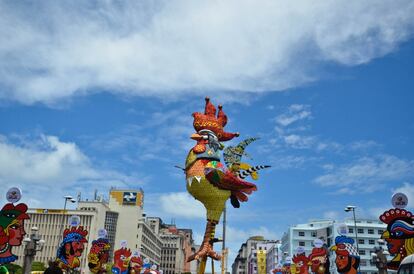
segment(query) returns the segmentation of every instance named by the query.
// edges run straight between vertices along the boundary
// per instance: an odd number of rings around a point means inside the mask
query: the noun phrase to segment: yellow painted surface
[[[46,213],[61,214],[66,214],[67,212],[67,210],[53,209],[36,209],[36,213]]]
[[[266,274],[266,254],[265,250],[258,250],[257,255],[257,268],[258,274]]]
[[[114,190],[110,192],[111,197],[116,200],[116,201],[119,205],[123,205],[123,196],[125,191],[124,190],[116,191],[118,190]],[[136,192],[137,196],[136,201],[136,206],[142,206],[143,204],[143,196],[142,192],[138,192],[140,191]]]
[[[201,177],[200,182],[194,177],[190,186],[187,182],[187,190],[194,198],[198,200],[204,205],[207,210],[207,219],[218,222],[223,211],[224,210],[225,202],[229,199],[231,192],[227,190],[222,190],[212,185],[205,177]]]

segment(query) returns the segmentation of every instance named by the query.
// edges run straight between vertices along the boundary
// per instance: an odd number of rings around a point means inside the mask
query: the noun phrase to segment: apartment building
[[[304,248],[306,255],[310,253],[313,247],[313,241],[318,238],[323,239],[328,247],[334,245],[335,237],[339,235],[338,228],[345,225],[347,228],[347,236],[354,238],[358,246],[361,258],[360,265],[360,270],[361,274],[370,274],[379,273],[375,265],[371,264],[371,253],[378,244],[377,241],[387,226],[378,220],[358,219],[355,224],[354,219],[348,219],[342,222],[331,220],[313,220],[308,223],[295,225],[290,227],[287,232],[283,235],[281,249],[284,254],[292,256],[296,251],[299,246]],[[332,253],[330,257],[331,261],[331,273],[337,273],[334,261],[335,255]]]
[[[271,254],[275,254],[274,246],[280,242],[276,240],[267,240],[262,236],[254,236],[249,238],[246,242],[242,244],[234,261],[232,265],[232,274],[246,274],[263,273],[267,273],[267,257],[271,261],[275,259],[275,258],[270,259],[269,255],[271,250]]]

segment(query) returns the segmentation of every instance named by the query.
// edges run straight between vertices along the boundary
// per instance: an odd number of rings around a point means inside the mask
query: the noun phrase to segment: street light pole
[[[358,238],[358,234],[356,222],[356,217],[355,212],[356,206],[348,205],[344,210],[347,212],[352,211],[353,213],[354,226],[355,234],[355,238],[357,250],[358,254],[359,252],[359,247]]]
[[[38,228],[36,227],[32,227],[31,229],[32,233],[29,239],[29,237],[27,237],[23,240],[26,244],[24,251],[23,273],[24,274],[30,274],[31,272],[32,264],[37,251],[42,251],[45,241],[40,238],[40,235],[37,234]]]
[[[346,213],[347,212],[352,211],[353,213],[354,227],[355,233],[355,237],[357,252],[359,255],[359,251],[358,234],[356,222],[356,217],[355,212],[356,206],[350,205],[349,205],[344,209]],[[358,265],[358,272],[360,272],[360,265]]]
[[[353,214],[354,224],[354,226],[356,238],[356,243],[357,251],[359,254],[359,249],[358,234],[356,222],[355,209],[354,207],[352,210]]]
[[[65,203],[64,201],[64,206],[62,216],[62,220],[60,230],[60,236],[58,238],[59,240],[63,240],[63,232],[65,221],[66,212],[67,202],[69,201],[73,203],[77,202],[76,201],[72,196],[68,195],[66,195],[65,197],[64,195]],[[58,241],[57,245],[59,246],[60,242]]]
[[[227,272],[227,252],[225,243],[226,239],[226,203],[225,205],[223,215],[223,235],[222,250],[222,254],[221,269],[221,273],[224,274]]]

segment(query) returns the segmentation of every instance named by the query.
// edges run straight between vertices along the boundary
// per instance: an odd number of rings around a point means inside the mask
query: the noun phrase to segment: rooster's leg
[[[204,259],[208,257],[209,257],[215,260],[220,260],[221,256],[213,250],[213,244],[215,232],[215,228],[217,224],[217,222],[209,220],[207,220],[207,223],[205,232],[202,244],[201,245],[199,250],[194,254],[190,256],[187,260],[187,262],[189,262],[195,259],[199,260],[200,259]]]

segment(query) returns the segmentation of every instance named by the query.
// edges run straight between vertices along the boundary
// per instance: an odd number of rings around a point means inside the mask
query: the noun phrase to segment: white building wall
[[[310,254],[313,247],[313,240],[322,236],[329,247],[334,245],[335,237],[339,235],[337,229],[339,225],[345,223],[351,233],[348,233],[349,236],[355,239],[354,223],[353,219],[349,219],[342,222],[331,220],[322,220],[310,221],[309,223],[296,225],[289,228],[282,238],[282,251],[287,253],[292,257],[296,252],[296,250],[300,245],[304,247],[306,254]],[[362,274],[373,274],[378,272],[375,266],[370,265],[370,261],[371,257],[370,253],[377,244],[377,240],[380,238],[382,231],[386,230],[386,225],[376,220],[367,220],[359,219],[356,224],[358,229],[364,233],[358,233],[358,239],[361,243],[359,247],[361,259],[360,270]],[[335,263],[335,254],[331,252],[330,256],[331,264],[331,273],[337,273]]]
[[[139,221],[143,219],[143,208],[142,206],[143,194],[141,191],[133,190],[128,190],[114,189],[110,191],[109,206],[111,210],[119,213],[118,219],[117,230],[115,241],[115,250],[119,249],[121,241],[127,241],[128,248],[135,251],[138,247],[140,238],[139,233]],[[129,203],[124,196],[128,196],[131,194],[136,196],[136,203]]]
[[[45,244],[41,252],[38,252],[33,260],[42,262],[47,266],[48,261],[56,259],[57,250],[62,239],[64,229],[69,228],[69,216],[76,215],[80,216],[80,225],[84,226],[84,230],[93,231],[94,229],[97,216],[96,212],[92,212],[75,210],[65,210],[67,211],[50,209],[29,209],[28,212],[30,219],[25,221],[25,229],[29,237],[31,232],[31,227],[37,227],[38,229],[37,234],[41,236],[41,239],[45,240]],[[87,270],[87,254],[91,244],[91,241],[89,240],[81,257],[81,270]],[[23,265],[24,243],[19,247],[12,250],[19,258],[16,264]],[[89,232],[86,238],[90,239]]]

